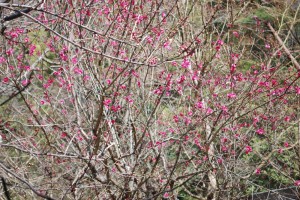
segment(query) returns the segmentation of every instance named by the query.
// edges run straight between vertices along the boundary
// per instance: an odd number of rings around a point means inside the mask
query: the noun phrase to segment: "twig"
[[[7,199],[7,200],[11,200],[10,195],[8,191],[6,183],[4,178],[2,176],[1,178],[3,187],[4,193]]]
[[[13,176],[20,181],[27,185],[34,193],[40,197],[41,197],[48,200],[56,200],[51,197],[47,195],[42,194],[35,189],[30,183],[25,180],[21,178],[13,172],[10,170],[5,166],[1,163],[0,164],[0,168],[1,168],[5,171]]]
[[[267,25],[270,29],[276,39],[283,48],[286,53],[290,59],[292,63],[293,63],[297,70],[300,70],[300,66],[296,59],[294,57],[291,53],[289,49],[286,46],[282,40],[279,36],[277,32],[274,29],[270,23],[269,21],[267,24]]]

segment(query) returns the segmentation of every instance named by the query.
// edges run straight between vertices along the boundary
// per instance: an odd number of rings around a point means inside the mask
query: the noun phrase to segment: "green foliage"
[[[272,184],[272,182],[275,186],[275,184],[282,185],[287,185],[291,184],[291,180],[282,174],[278,172],[279,171],[274,169],[274,168],[267,168],[265,173],[266,173],[267,177],[268,175],[269,184]]]
[[[55,53],[52,52],[48,52],[45,56],[46,58],[50,60],[55,60],[53,59],[57,58]]]
[[[245,16],[247,17],[243,17],[237,20],[237,23],[240,24],[251,24],[255,23],[255,22],[252,16]]]
[[[255,24],[255,18],[256,16],[259,20],[264,21],[274,22],[275,21],[277,17],[279,17],[278,11],[274,8],[264,7],[266,6],[260,6],[260,7],[254,10],[250,13],[245,16],[244,16],[237,20],[237,23],[240,24]]]
[[[265,7],[261,7],[257,9],[254,13],[254,15],[258,17],[258,19],[265,21],[273,21],[275,18],[273,14],[273,12],[271,12],[270,8]]]
[[[168,71],[171,72],[175,72],[177,69],[177,67],[175,66],[170,65],[169,67],[168,65]]]
[[[243,72],[245,72],[251,69],[251,66],[256,65],[256,62],[253,60],[241,60],[239,63],[238,68]]]
[[[181,200],[196,200],[196,199],[187,194],[184,190],[182,190],[179,192],[178,199]]]
[[[261,170],[263,172],[259,175],[253,175],[250,180],[256,184],[254,186],[253,184],[246,189],[246,194],[250,194],[253,192],[262,192],[266,191],[270,189],[274,189],[291,185],[294,183],[289,177],[294,177],[300,174],[297,168],[297,163],[291,158],[296,157],[295,152],[288,150],[281,153],[279,153],[276,151],[272,153],[270,160],[274,160],[269,165],[267,162]],[[254,137],[251,144],[254,152],[259,152],[265,158],[272,150],[272,145],[269,144],[267,138],[258,137]],[[245,161],[246,161],[251,165],[257,167],[262,161],[261,157],[256,153],[251,153],[244,156]],[[283,141],[286,139],[284,138],[277,138]],[[276,166],[276,168],[273,167]],[[252,169],[255,170],[255,168]]]

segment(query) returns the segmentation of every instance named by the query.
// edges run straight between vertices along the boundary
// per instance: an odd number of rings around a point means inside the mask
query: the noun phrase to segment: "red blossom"
[[[265,132],[263,128],[259,128],[261,129],[256,130],[256,133],[259,135],[263,135]]]
[[[248,154],[252,152],[252,147],[250,146],[246,146],[245,149],[245,153]]]
[[[259,175],[260,173],[261,175],[261,170],[262,169],[258,168],[255,170],[255,174]]]
[[[181,66],[186,69],[189,67],[190,67],[191,63],[190,62],[187,58],[183,58],[185,59],[183,60]]]
[[[8,77],[4,77],[2,81],[3,83],[7,84],[9,82],[9,78]]]

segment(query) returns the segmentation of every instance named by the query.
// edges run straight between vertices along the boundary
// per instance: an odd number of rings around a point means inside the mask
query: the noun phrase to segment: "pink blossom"
[[[213,110],[212,109],[208,107],[206,113],[208,114],[212,114],[213,112]]]
[[[130,104],[134,103],[133,102],[133,98],[132,100],[131,95],[129,95],[125,97],[125,100]]]
[[[154,57],[150,59],[149,62],[150,65],[156,65],[158,62],[158,58]]]
[[[53,78],[49,78],[47,81],[47,83],[51,84],[55,81],[54,80]]]
[[[189,125],[192,121],[191,118],[187,117],[184,117],[184,121],[185,125]]]
[[[289,143],[288,142],[284,142],[284,146],[287,147],[289,147]]]
[[[196,103],[195,106],[195,107],[199,109],[203,108],[203,102],[200,101]]]
[[[250,146],[246,146],[245,149],[246,154],[250,154],[248,153],[252,152],[252,147]]]
[[[289,122],[290,120],[290,116],[286,116],[285,118],[284,116],[284,121]]]
[[[40,80],[43,80],[43,75],[39,74],[37,74],[37,78]]]
[[[163,198],[169,198],[171,196],[167,193],[168,192],[164,193]]]
[[[195,145],[198,145],[196,146],[201,147],[200,143],[198,138],[195,138],[194,141]]]
[[[72,88],[74,84],[72,83],[67,85],[67,90],[70,91],[71,91]]]
[[[110,85],[112,83],[112,79],[107,79],[106,81],[107,85]]]
[[[127,86],[123,84],[124,85],[122,85],[119,87],[124,90],[128,87]]]
[[[227,152],[228,150],[229,149],[225,146],[222,146],[221,149],[223,152]]]
[[[200,40],[202,39],[196,38],[195,40],[197,44],[201,44],[202,41]]]
[[[233,31],[233,35],[236,37],[239,37],[239,32],[235,31]]]
[[[159,95],[163,93],[163,88],[161,85],[160,87],[154,90],[154,94],[158,94]]]
[[[179,79],[177,81],[178,85],[179,84],[185,83],[184,82],[186,79],[187,78],[183,75],[181,75]]]
[[[105,99],[103,103],[105,107],[108,107],[112,101],[111,99],[106,99],[106,101]]]
[[[296,180],[294,183],[295,186],[300,186],[300,180]]]
[[[221,140],[222,143],[225,143],[229,140],[225,137],[223,137]]]
[[[254,125],[258,124],[256,123],[259,122],[259,117],[254,117],[253,122]]]
[[[161,137],[165,137],[166,136],[166,132],[163,131],[158,133],[161,135],[163,136]]]
[[[85,75],[83,79],[85,81],[86,81],[90,80],[90,76],[86,75]]]
[[[218,41],[217,39],[217,44],[221,46],[225,43],[223,41],[219,39]]]
[[[6,62],[6,59],[4,57],[0,57],[0,64],[3,64],[1,63]]]
[[[181,65],[181,66],[186,69],[186,68],[190,67],[191,64],[190,61],[186,58],[185,57]]]
[[[198,81],[199,77],[198,78],[198,73],[199,72],[195,71],[192,76],[192,80],[194,81]]]
[[[23,66],[23,69],[27,71],[31,70],[30,69],[30,66],[26,65],[27,66]]]
[[[75,73],[78,74],[82,74],[83,72],[83,70],[77,67],[75,67],[74,70]]]
[[[230,72],[233,73],[236,71],[236,64],[232,64],[230,68]]]
[[[228,110],[227,106],[223,105],[222,107],[221,105],[221,110],[224,112],[228,112]]]
[[[259,175],[260,173],[261,175],[261,170],[262,169],[258,168],[255,170],[255,174]]]
[[[218,164],[222,164],[223,163],[223,159],[222,158],[218,158],[217,160]]]
[[[67,61],[68,60],[68,56],[65,52],[65,50],[61,50],[63,51],[60,51],[59,55],[60,57],[63,61]]]
[[[58,76],[61,74],[61,71],[55,71],[53,74],[53,75]]]
[[[163,19],[162,22],[165,23],[167,22],[166,17],[167,16],[165,12],[164,11],[161,15]]]
[[[25,86],[29,84],[29,80],[25,79],[27,80],[22,80],[21,83],[24,87]]]
[[[277,57],[280,58],[282,54],[281,51],[278,51],[277,53]]]
[[[135,70],[131,70],[131,74],[135,77],[138,78],[139,76],[139,75]]]
[[[169,41],[168,41],[164,43],[163,46],[165,49],[170,50],[172,49],[170,45]]]
[[[48,87],[49,89],[50,85],[49,83],[45,83],[44,85],[43,83],[43,88],[47,89]]]
[[[119,105],[113,105],[112,104],[111,109],[113,112],[117,112],[121,110],[122,107]]]
[[[15,38],[17,38],[19,36],[18,32],[14,31],[10,32],[9,34],[13,40],[14,37]]]
[[[148,36],[147,39],[146,39],[148,44],[153,44],[153,38],[150,36]]]
[[[61,134],[61,138],[65,138],[67,135],[67,133],[66,132],[62,132]]]
[[[177,123],[179,122],[179,117],[176,115],[174,115],[173,118],[174,122]]]
[[[234,93],[231,93],[227,94],[227,97],[233,99],[231,98],[236,98],[236,94]]]
[[[2,81],[3,83],[7,84],[9,82],[9,78],[8,77],[4,77]]]
[[[270,44],[266,44],[265,47],[266,49],[270,49]]]
[[[42,99],[40,102],[41,105],[44,105],[45,103],[44,99],[43,101]]]
[[[217,40],[216,44],[217,44],[215,48],[216,48],[216,51],[220,51],[221,47],[224,43],[222,40]]]
[[[263,135],[265,132],[263,128],[259,128],[261,129],[256,130],[256,133],[260,135]]]
[[[12,55],[14,50],[10,48],[10,49],[7,50],[6,53],[8,56]]]
[[[32,43],[29,47],[29,55],[32,56],[36,48],[37,47],[33,44]]]
[[[300,95],[300,87],[295,87],[296,94]]]
[[[116,41],[112,41],[111,44],[113,46],[117,46],[118,44],[118,42]]]
[[[73,64],[76,64],[78,62],[76,57],[73,57],[71,61],[72,61]]]

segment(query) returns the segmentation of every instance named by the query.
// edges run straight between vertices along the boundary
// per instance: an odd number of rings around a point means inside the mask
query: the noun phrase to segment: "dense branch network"
[[[87,199],[91,198],[112,199],[163,199],[192,198],[206,199],[241,198],[260,191],[271,191],[282,186],[300,185],[299,168],[299,156],[300,127],[298,109],[300,101],[300,88],[298,66],[297,48],[288,43],[289,35],[282,28],[284,23],[288,23],[291,31],[296,24],[292,19],[296,18],[298,10],[292,10],[292,5],[282,4],[282,14],[293,13],[288,17],[280,17],[270,11],[275,4],[238,1],[207,1],[127,0],[115,1],[111,0],[67,1],[56,0],[36,2],[0,3],[2,11],[2,34],[0,42],[0,116],[1,155],[0,173],[7,198],[29,198],[35,195],[48,199]],[[5,180],[10,186],[5,189]]]

